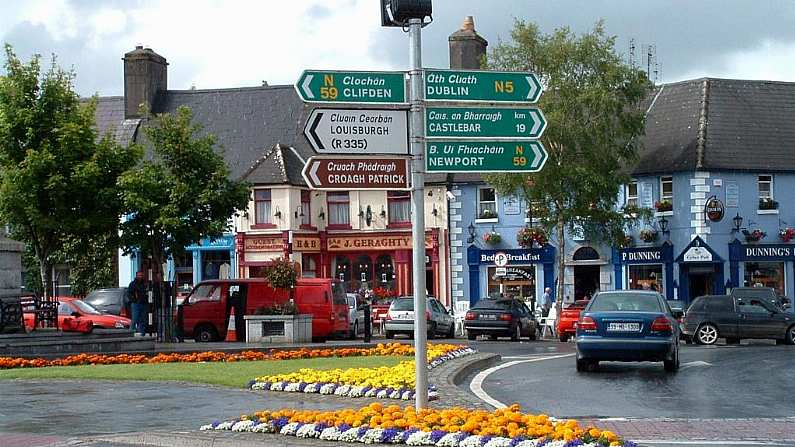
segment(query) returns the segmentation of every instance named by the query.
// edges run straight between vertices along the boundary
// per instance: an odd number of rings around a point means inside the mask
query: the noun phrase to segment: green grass
[[[249,381],[259,376],[292,372],[302,368],[324,369],[366,367],[393,366],[410,357],[387,356],[371,356],[366,357],[326,358],[287,360],[250,361],[234,362],[140,364],[124,365],[95,365],[13,369],[0,371],[0,380],[13,379],[62,379],[107,380],[170,381],[178,381],[218,385],[245,389]]]

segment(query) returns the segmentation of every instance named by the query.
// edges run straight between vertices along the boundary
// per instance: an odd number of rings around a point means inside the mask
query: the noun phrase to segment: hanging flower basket
[[[658,237],[658,233],[656,230],[650,229],[645,229],[640,231],[639,236],[639,237],[642,241],[646,243],[650,243],[656,241]]]
[[[489,209],[485,209],[479,214],[478,219],[489,219],[496,218],[497,216],[496,212],[493,211]]]
[[[622,239],[619,241],[619,245],[623,248],[634,247],[635,243],[633,236],[629,235],[624,235]]]
[[[795,236],[795,228],[788,227],[786,228],[780,229],[779,234],[781,241],[786,243],[791,241]]]
[[[543,229],[530,227],[529,226],[521,229],[517,232],[517,243],[524,248],[530,248],[536,245],[541,246],[547,243],[548,239],[547,235]]]
[[[374,299],[381,301],[388,300],[397,296],[397,291],[381,287],[377,287],[372,290],[372,295]]]
[[[762,198],[760,199],[759,200],[758,209],[761,210],[773,210],[778,209],[779,203],[776,201],[770,198]]]
[[[488,232],[483,235],[483,239],[485,243],[491,245],[495,245],[500,243],[502,239],[501,234],[495,231],[491,231],[493,232]]]
[[[766,237],[767,233],[759,229],[752,230],[754,231],[743,230],[743,233],[747,242],[757,242]]]
[[[668,200],[661,200],[655,202],[655,207],[657,212],[667,212],[672,211],[673,207],[672,202]]]

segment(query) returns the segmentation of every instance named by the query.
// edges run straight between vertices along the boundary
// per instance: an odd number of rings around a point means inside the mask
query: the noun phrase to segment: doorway
[[[698,266],[700,267],[690,267],[688,274],[688,288],[689,296],[691,301],[700,296],[707,295],[711,295],[715,293],[714,288],[714,269],[712,266],[706,267]]]
[[[599,288],[600,274],[600,265],[578,265],[574,267],[574,300],[587,299],[591,298],[598,289]]]

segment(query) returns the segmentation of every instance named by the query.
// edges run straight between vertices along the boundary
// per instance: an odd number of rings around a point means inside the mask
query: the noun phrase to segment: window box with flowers
[[[484,242],[489,245],[495,245],[499,244],[502,240],[502,236],[497,232],[493,230],[492,231],[484,233],[483,238]]]
[[[742,230],[743,235],[745,236],[746,242],[757,242],[766,237],[767,233],[759,229],[756,229],[752,231]]]
[[[779,203],[771,198],[760,198],[758,204],[758,209],[757,214],[778,214]]]
[[[546,232],[542,229],[528,226],[521,229],[517,232],[517,243],[524,248],[531,248],[535,246],[542,246],[546,244],[548,239]]]
[[[477,221],[483,221],[485,220],[488,221],[499,219],[497,213],[489,209],[483,209],[478,215]]]
[[[651,243],[657,240],[658,236],[658,232],[656,230],[652,229],[644,229],[639,232],[639,237],[643,242],[647,243]]]
[[[656,201],[654,205],[657,213],[672,213],[673,209],[673,205],[671,201],[666,199]]]
[[[795,228],[788,227],[779,230],[779,237],[781,241],[786,243],[790,242],[794,237],[795,239]]]

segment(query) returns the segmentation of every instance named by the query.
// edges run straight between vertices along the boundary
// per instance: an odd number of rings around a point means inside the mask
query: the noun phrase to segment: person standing
[[[127,292],[132,310],[132,317],[133,331],[143,336],[146,334],[147,319],[148,314],[147,309],[148,300],[147,289],[147,285],[144,279],[144,272],[138,271],[134,280],[128,285]]]
[[[543,294],[539,299],[537,304],[541,309],[542,317],[546,318],[548,315],[551,308],[551,287],[546,287]]]

